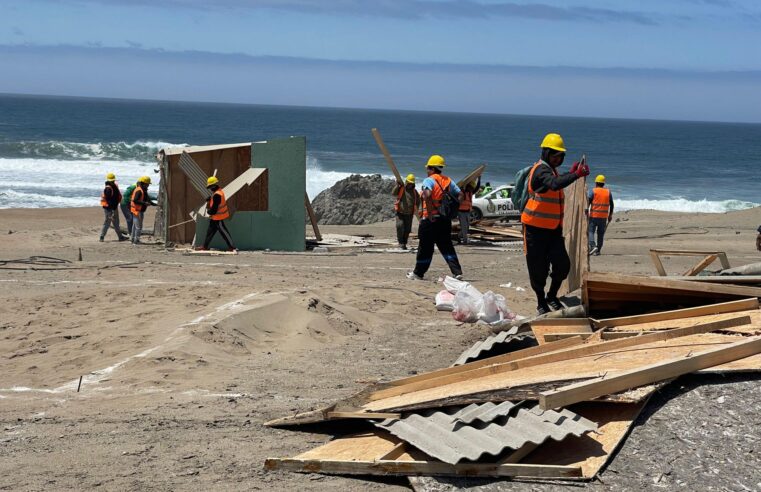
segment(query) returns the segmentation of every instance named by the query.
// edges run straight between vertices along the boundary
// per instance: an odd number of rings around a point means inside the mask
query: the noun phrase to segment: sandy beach
[[[435,311],[432,299],[442,286],[434,281],[447,272],[444,261],[436,255],[427,281],[409,281],[403,276],[414,264],[414,254],[385,252],[312,254],[242,253],[237,256],[197,256],[168,251],[162,245],[118,243],[111,230],[103,243],[97,242],[103,212],[97,208],[0,210],[0,260],[45,256],[71,262],[49,268],[7,262],[0,276],[0,490],[65,490],[100,487],[110,490],[408,490],[406,479],[371,480],[263,471],[265,457],[294,455],[330,439],[330,434],[267,428],[261,424],[271,419],[316,408],[356,392],[372,381],[391,379],[450,365],[464,349],[491,333],[486,326],[457,324],[448,313]],[[754,244],[760,209],[718,214],[694,214],[642,211],[618,212],[609,230],[602,256],[591,258],[591,270],[655,275],[648,248],[725,250],[733,266],[761,261]],[[457,248],[466,277],[477,287],[504,295],[511,310],[530,316],[535,307],[520,247],[507,247],[507,252],[470,246]],[[369,234],[379,239],[394,239],[393,222],[362,226],[322,226],[323,233]],[[694,258],[669,258],[665,263],[668,272],[679,274],[698,261]],[[737,392],[759,396],[758,379],[737,384]],[[626,465],[616,465],[616,480],[626,479]],[[716,465],[725,474],[734,465]],[[757,415],[745,425],[759,425]]]

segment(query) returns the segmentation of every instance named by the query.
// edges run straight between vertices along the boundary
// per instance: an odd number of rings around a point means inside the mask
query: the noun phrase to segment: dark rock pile
[[[353,175],[338,182],[330,188],[317,195],[312,202],[319,224],[350,225],[360,225],[385,221],[394,218],[394,198],[391,194],[395,180],[382,178],[379,174],[366,176]]]

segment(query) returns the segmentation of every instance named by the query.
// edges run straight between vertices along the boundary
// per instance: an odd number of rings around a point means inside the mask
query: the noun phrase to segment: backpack
[[[125,191],[122,197],[121,203],[125,205],[129,205],[131,201],[131,197],[133,192],[137,185],[133,184],[129,186],[128,186]]]
[[[438,206],[439,216],[452,220],[458,217],[459,213],[459,207],[460,203],[457,197],[451,193],[451,180],[450,182],[450,186],[445,190],[438,181],[435,180],[438,185],[442,190],[443,194],[439,208]]]
[[[529,185],[528,179],[531,173],[531,169],[533,168],[533,164],[518,171],[515,176],[515,188],[510,199],[514,205],[514,209],[523,212],[529,197],[528,185]]]

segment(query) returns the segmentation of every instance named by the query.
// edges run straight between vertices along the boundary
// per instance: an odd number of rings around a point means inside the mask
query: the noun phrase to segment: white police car
[[[520,212],[515,209],[510,197],[514,189],[513,185],[503,185],[484,195],[473,199],[473,207],[471,211],[471,220],[479,220],[483,218],[495,218],[507,220],[520,218]]]

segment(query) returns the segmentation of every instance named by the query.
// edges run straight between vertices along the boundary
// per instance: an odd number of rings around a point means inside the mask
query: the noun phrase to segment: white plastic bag
[[[456,321],[471,323],[478,321],[478,313],[480,309],[482,295],[475,297],[465,290],[461,290],[456,293],[454,297],[452,316]]]
[[[435,301],[436,309],[440,311],[453,311],[453,303],[455,296],[447,290],[441,290],[435,297]]]
[[[480,291],[473,286],[467,281],[458,280],[450,276],[446,276],[443,283],[446,290],[454,294],[461,291],[465,291],[473,297],[478,297],[482,295]]]
[[[481,309],[479,311],[478,316],[479,320],[490,324],[501,321],[511,316],[514,317],[514,314],[508,309],[505,297],[499,294],[495,294],[491,291],[487,291],[482,297]]]

